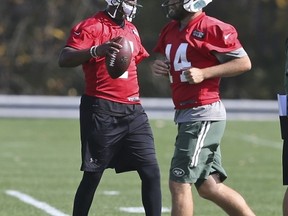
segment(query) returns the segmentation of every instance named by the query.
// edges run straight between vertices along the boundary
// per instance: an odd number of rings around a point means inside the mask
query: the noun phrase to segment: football
[[[122,45],[122,47],[118,53],[116,52],[112,53],[112,55],[111,56],[107,55],[106,58],[106,62],[105,60],[107,70],[109,74],[112,79],[115,79],[121,76],[128,68],[130,64],[132,56],[132,52],[130,44],[128,40],[124,37],[121,37],[118,39],[114,41]]]

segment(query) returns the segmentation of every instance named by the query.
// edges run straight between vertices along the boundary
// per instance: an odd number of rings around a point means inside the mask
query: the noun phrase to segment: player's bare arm
[[[158,53],[154,53],[152,58],[153,58],[157,59],[155,60],[150,64],[150,68],[151,68],[153,74],[157,76],[168,76],[170,72],[170,65],[169,60],[165,57],[167,56]]]
[[[80,65],[86,62],[92,58],[91,53],[91,48],[80,50],[70,47],[65,47],[61,52],[59,58],[58,63],[60,67],[75,67]],[[96,56],[102,57],[103,56],[110,56],[114,52],[118,52],[122,48],[121,44],[114,42],[115,38],[111,40],[100,45],[96,47],[95,48],[95,52]]]
[[[168,65],[166,61],[157,59],[158,60],[156,60],[150,65],[151,67],[151,71],[152,69],[153,74],[158,75],[168,76],[170,70],[170,66]]]
[[[59,66],[62,67],[74,67],[78,66],[87,61],[91,58],[90,49],[78,50],[70,47],[66,47],[64,48],[63,48],[60,54],[58,61]]]
[[[190,68],[184,71],[184,74],[187,80],[190,84],[194,84],[201,83],[203,80],[218,77],[231,77],[239,75],[250,70],[251,68],[251,62],[248,56],[244,56],[244,57],[234,59],[225,63],[218,65],[202,69],[196,68]]]

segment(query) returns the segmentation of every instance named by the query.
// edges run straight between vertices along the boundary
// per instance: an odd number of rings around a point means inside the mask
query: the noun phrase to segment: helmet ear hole
[[[211,0],[189,0],[185,2],[185,0],[184,0],[183,7],[186,11],[195,13],[196,12],[197,12],[201,10],[205,7],[211,2],[213,1]]]

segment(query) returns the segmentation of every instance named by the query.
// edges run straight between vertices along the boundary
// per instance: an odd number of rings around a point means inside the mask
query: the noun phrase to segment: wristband
[[[96,49],[97,51],[97,46],[92,46],[90,49],[90,55],[94,58],[98,58],[99,56],[97,54]]]

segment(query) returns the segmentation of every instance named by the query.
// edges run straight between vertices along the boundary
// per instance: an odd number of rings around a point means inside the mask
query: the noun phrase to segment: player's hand
[[[116,40],[121,36],[114,38],[102,44],[97,47],[97,55],[100,56],[108,56],[106,55],[110,56],[114,53],[115,55],[115,51],[117,54],[122,47],[122,45],[114,41]]]
[[[170,65],[168,61],[166,60],[155,60],[150,66],[153,73],[154,74],[160,76],[168,76],[170,71]]]
[[[192,68],[187,69],[183,71],[183,73],[186,79],[189,83],[190,84],[194,84],[201,83],[205,78],[204,79],[204,74],[202,70],[201,69],[192,67]]]

